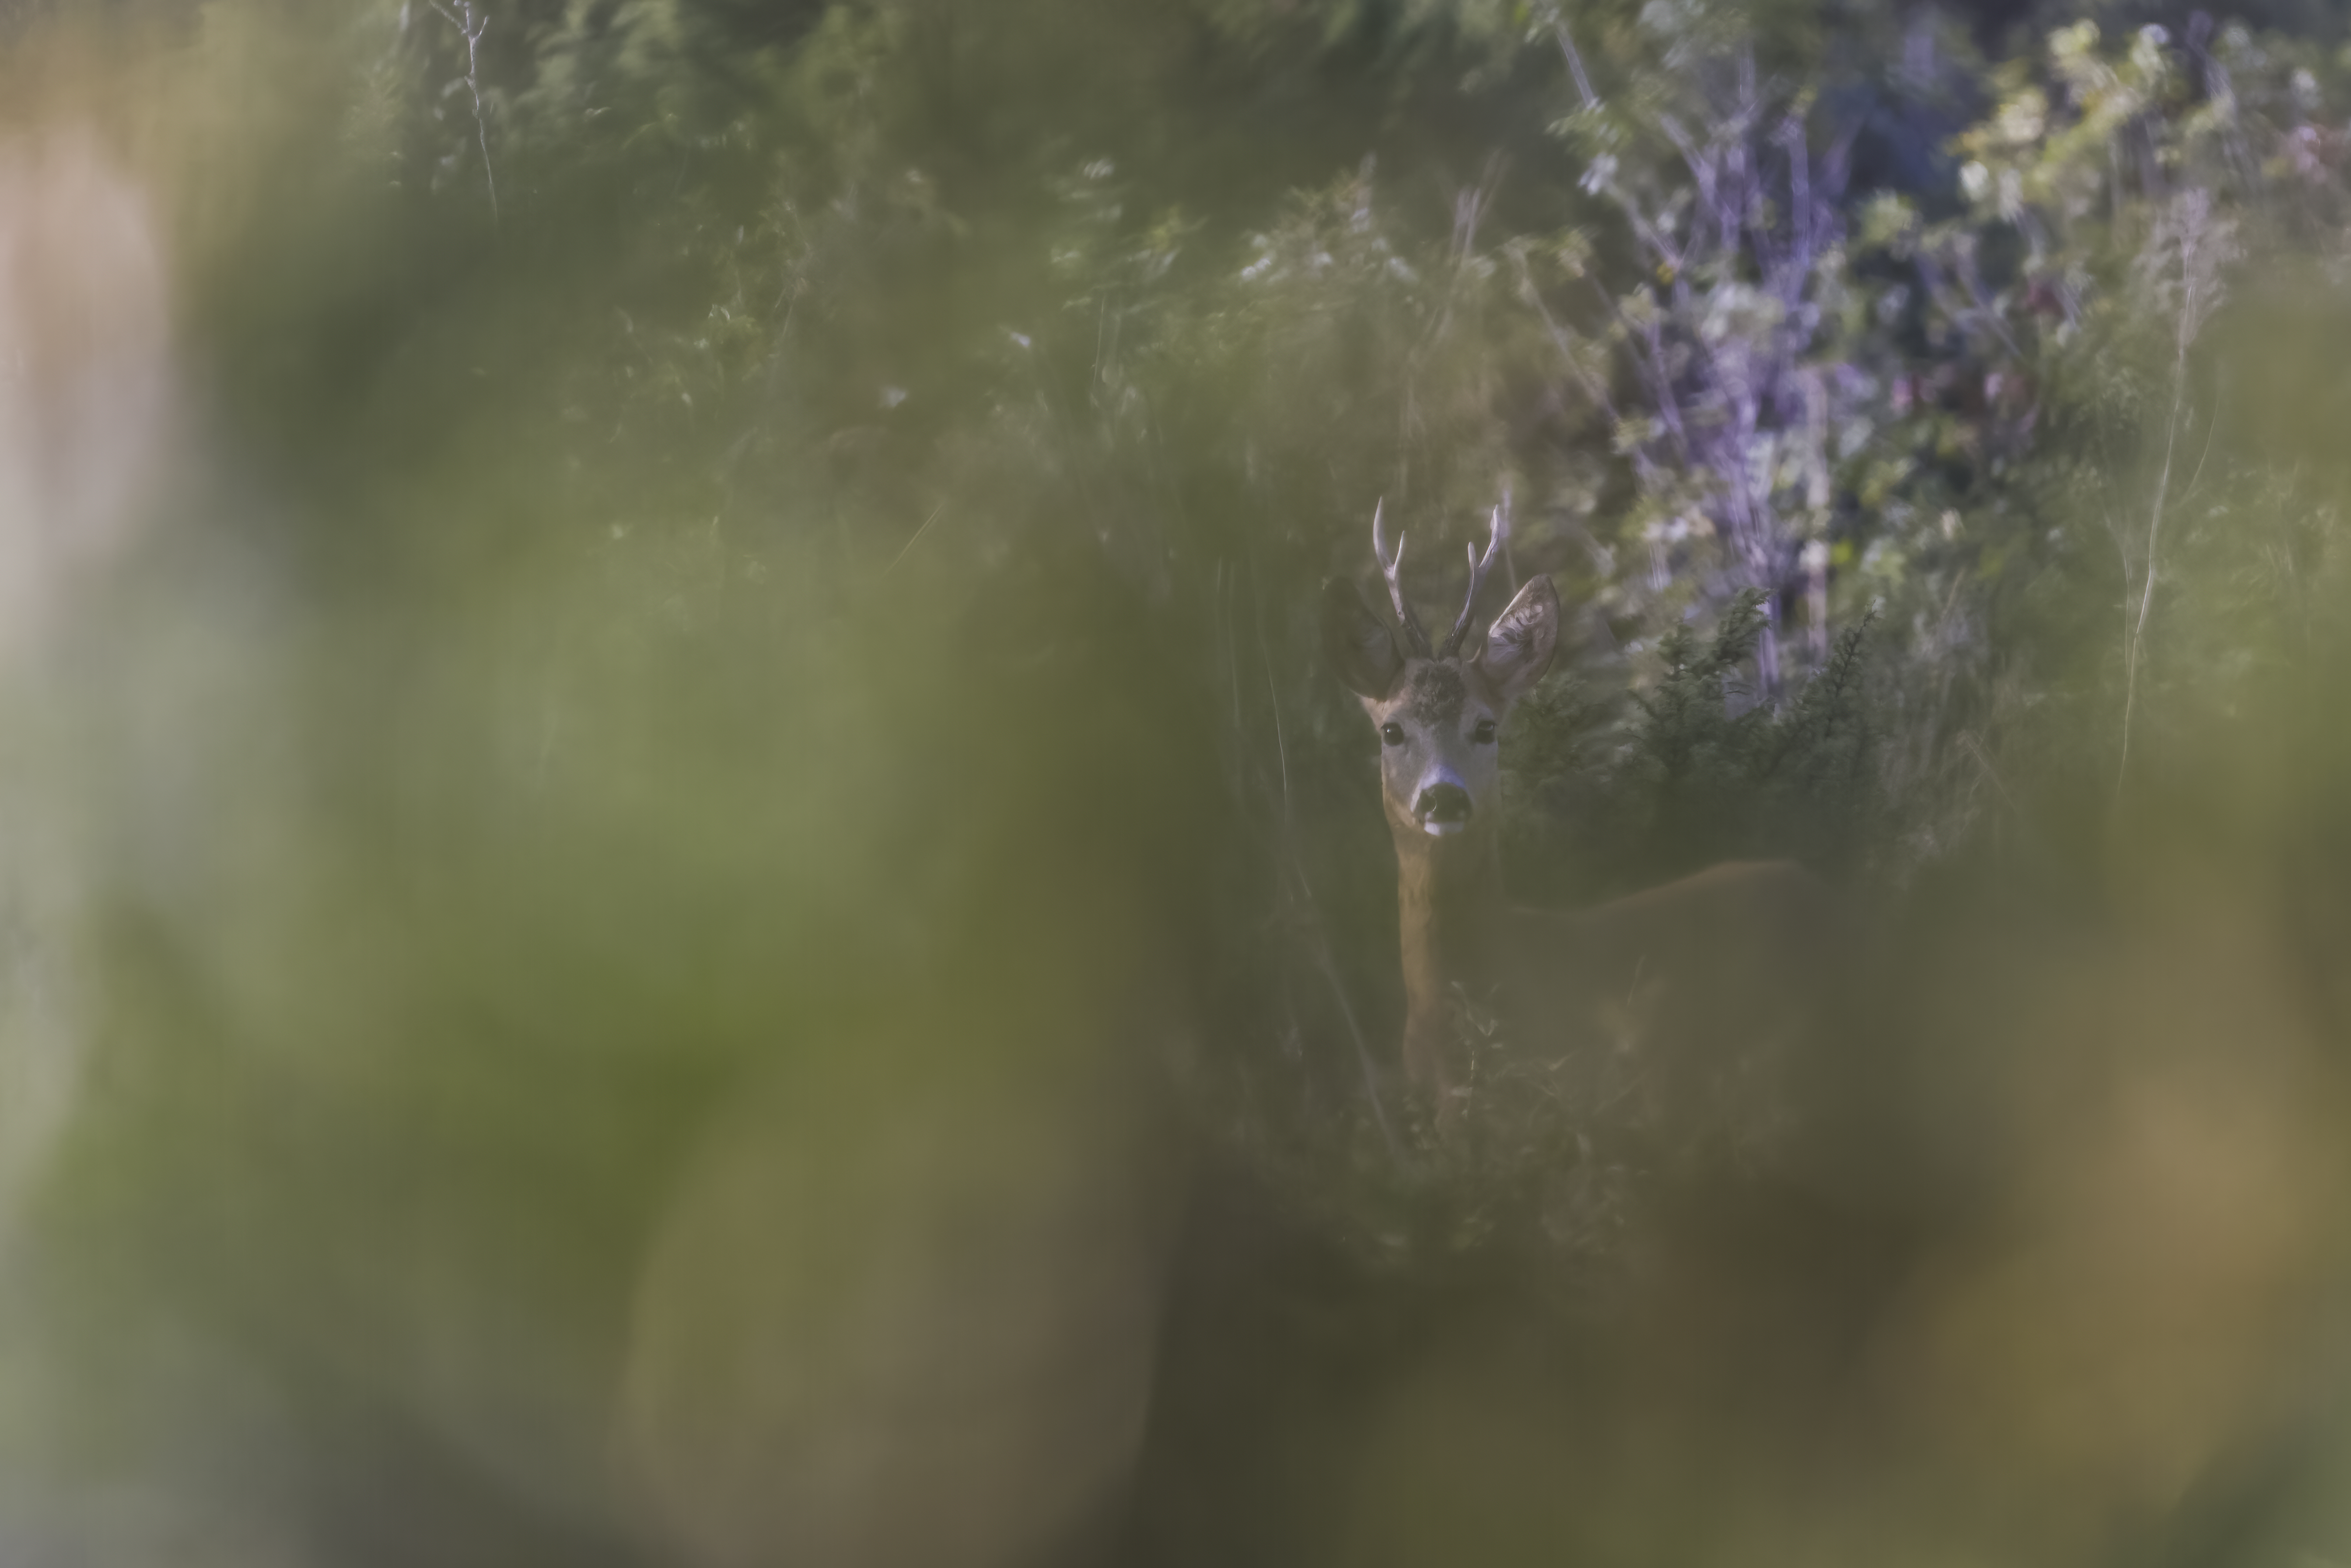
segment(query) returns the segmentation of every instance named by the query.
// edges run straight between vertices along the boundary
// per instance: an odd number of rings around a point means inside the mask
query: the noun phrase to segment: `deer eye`
[[[1495,722],[1490,718],[1483,718],[1478,722],[1473,731],[1473,740],[1479,744],[1492,744],[1496,738],[1497,727]]]
[[[1401,746],[1405,740],[1404,731],[1399,724],[1392,721],[1381,725],[1380,729],[1381,739],[1388,746]]]

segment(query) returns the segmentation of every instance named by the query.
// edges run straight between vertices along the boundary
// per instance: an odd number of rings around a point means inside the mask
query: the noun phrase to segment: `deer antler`
[[[1470,569],[1470,576],[1463,607],[1455,625],[1436,656],[1449,659],[1458,653],[1471,624],[1475,604],[1483,582],[1499,552],[1507,529],[1502,508],[1498,505],[1492,512],[1489,543],[1481,558],[1473,542],[1467,547]]]
[[[1393,557],[1387,551],[1383,528],[1384,497],[1375,505],[1373,530],[1374,554],[1384,577],[1399,624],[1415,656],[1427,658],[1432,656],[1429,641],[1410,605],[1400,581],[1399,572],[1405,542],[1404,534],[1399,534]]]

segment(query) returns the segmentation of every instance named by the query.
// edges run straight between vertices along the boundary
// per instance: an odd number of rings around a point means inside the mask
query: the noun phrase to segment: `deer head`
[[[1499,776],[1497,736],[1510,708],[1547,671],[1556,648],[1559,612],[1556,591],[1547,576],[1531,578],[1482,634],[1470,635],[1477,598],[1505,536],[1498,507],[1484,554],[1469,546],[1470,578],[1461,612],[1445,641],[1433,648],[1404,592],[1398,574],[1405,543],[1401,533],[1391,555],[1376,507],[1373,526],[1374,549],[1398,622],[1393,630],[1369,609],[1351,580],[1334,579],[1326,588],[1322,611],[1322,649],[1343,683],[1357,695],[1382,739],[1382,778],[1386,816],[1399,838],[1442,840],[1487,834],[1494,819]]]

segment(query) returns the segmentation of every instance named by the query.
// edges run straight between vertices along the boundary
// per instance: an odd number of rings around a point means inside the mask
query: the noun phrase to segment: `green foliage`
[[[2232,26],[2126,32],[2064,15],[1990,62],[1949,22],[1894,5],[1267,0],[492,5],[477,51],[442,7],[377,0],[328,18],[260,0],[218,0],[148,38],[116,128],[167,189],[198,473],[169,498],[188,536],[114,612],[125,649],[59,660],[90,729],[93,942],[109,978],[102,1071],[34,1217],[79,1355],[26,1371],[37,1416],[129,1342],[166,1361],[183,1334],[287,1370],[296,1433],[352,1404],[617,1539],[631,1528],[540,1473],[600,1474],[601,1376],[631,1343],[633,1283],[730,1113],[845,1169],[893,1157],[948,1186],[900,1128],[977,1127],[1007,1082],[1176,1082],[1208,1139],[1385,1279],[1514,1252],[1580,1282],[1646,1226],[1657,1158],[1608,1118],[1629,1070],[1606,1049],[1539,1061],[1474,997],[1457,998],[1470,1110],[1444,1134],[1397,1090],[1395,896],[1366,727],[1314,657],[1315,590],[1365,570],[1374,505],[1411,540],[1403,580],[1424,607],[1458,601],[1459,543],[1507,507],[1512,580],[1549,574],[1569,605],[1561,660],[1503,737],[1510,881],[1535,903],[1583,904],[1732,857],[1792,856],[1852,888],[1914,885],[2019,849],[2076,874],[2169,789],[2257,843],[2272,745],[2335,702],[2351,475],[2345,61],[2323,43]],[[787,1206],[850,1278],[891,1260],[811,1177]]]
[[[317,478],[310,504],[398,520],[413,549],[360,528],[304,541],[321,577],[361,601],[392,567],[420,593],[510,570],[517,585],[597,583],[549,687],[629,680],[782,622],[820,646],[908,592],[971,607],[1092,560],[1149,618],[1227,780],[1216,935],[1244,1024],[1219,1036],[1239,1056],[1295,1039],[1330,1087],[1387,1050],[1384,887],[1360,723],[1312,664],[1312,587],[1364,567],[1367,517],[1382,497],[1412,542],[1405,582],[1426,603],[1450,595],[1455,549],[1499,500],[1510,507],[1514,575],[1551,573],[1572,606],[1562,668],[1521,708],[1506,742],[1514,882],[1547,902],[1580,903],[1730,855],[1792,854],[1837,875],[1908,875],[1983,826],[1986,763],[2113,780],[2128,722],[2158,737],[2240,702],[2318,621],[2337,525],[2327,496],[2220,419],[2220,308],[2284,255],[2325,277],[2341,254],[2337,63],[2316,45],[2224,26],[2191,37],[2066,26],[1990,67],[1949,26],[1865,5],[1787,14],[1722,5],[1007,5],[950,18],[909,3],[744,9],[654,2],[493,15],[478,60],[436,9],[375,6],[340,27],[274,28],[258,7],[214,7],[205,91],[248,97],[254,61],[310,61],[326,134],[253,133],[333,203],[245,213],[251,229],[200,253],[187,289],[199,337],[218,344],[227,423]],[[1084,656],[1067,626],[1021,632],[1034,658]],[[205,177],[263,166],[223,141]]]
[[[1880,790],[1883,762],[1873,745],[1869,619],[1842,632],[1821,671],[1778,707],[1758,701],[1750,672],[1763,621],[1756,593],[1736,597],[1708,638],[1685,622],[1670,630],[1656,650],[1656,676],[1613,706],[1585,695],[1572,674],[1549,677],[1513,716],[1509,732],[1511,870],[1532,891],[1567,896],[1635,890],[1725,859],[1790,857],[1840,877],[1853,875],[1890,854]]]
[[[1457,991],[1453,1000],[1457,1053],[1465,1071],[1453,1120],[1441,1125],[1434,1106],[1407,1093],[1377,1110],[1365,1101],[1305,1125],[1247,1119],[1231,1145],[1287,1218],[1336,1241],[1359,1268],[1387,1279],[1439,1278],[1466,1260],[1498,1252],[1531,1260],[1567,1293],[1596,1295],[1625,1261],[1621,1247],[1640,1227],[1660,1151],[1629,1132],[1613,1110],[1634,1088],[1638,1075],[1633,1054],[1603,1048],[1553,1059],[1513,1045],[1508,1024],[1477,1000]]]

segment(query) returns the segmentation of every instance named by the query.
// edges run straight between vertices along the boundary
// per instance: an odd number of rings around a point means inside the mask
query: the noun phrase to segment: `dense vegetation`
[[[41,741],[5,747],[22,821],[63,825],[86,1063],[35,1178],[0,1170],[0,1553],[41,1563],[1141,1562],[2328,1560],[2342,1553],[2339,1389],[2340,1332],[2311,1328],[2341,1281],[2341,1129],[2351,758],[2339,740],[2351,420],[2351,47],[2333,6],[1669,0],[365,0],[156,2],[11,11],[10,127],[85,122],[152,194],[171,264],[180,439],[142,549],[12,703]],[[1510,580],[1551,573],[1569,610],[1563,654],[1504,736],[1510,877],[1530,901],[1581,904],[1737,856],[1802,858],[1866,913],[1833,939],[1864,1023],[1822,1047],[1804,1213],[1656,1178],[1664,1154],[1608,1124],[1608,1073],[1528,1062],[1465,1004],[1479,1105],[1465,1136],[1438,1134],[1396,1070],[1395,894],[1362,716],[1314,653],[1321,583],[1366,572],[1374,506],[1409,536],[1405,577],[1426,606],[1456,601],[1460,546],[1505,514]],[[1755,1342],[1721,1324],[1586,1341],[1690,1233],[1819,1292],[1763,1297],[1813,1333],[1735,1407],[1691,1392]],[[1132,1477],[1082,1399],[1037,1414],[987,1377],[1082,1342],[1071,1385],[1156,1388]],[[1532,1388],[1607,1411],[1690,1410],[1579,1446],[1530,1414]],[[1882,1427],[1811,1394],[1836,1364],[1897,1413]],[[946,1435],[894,1470],[883,1408]]]

